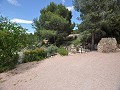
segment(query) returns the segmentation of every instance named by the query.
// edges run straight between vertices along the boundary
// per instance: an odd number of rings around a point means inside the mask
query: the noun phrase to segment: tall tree
[[[118,19],[120,16],[120,1],[118,0],[73,0],[73,4],[75,8],[79,13],[80,11],[80,16],[82,20],[83,21],[81,26],[84,30],[83,31],[87,30],[91,33],[92,37],[92,46],[94,46],[94,37],[95,39],[94,35],[97,33],[95,32],[102,32],[106,34],[104,35],[111,37],[115,37],[119,35],[120,35],[120,28],[118,27],[120,23],[119,19]],[[117,26],[116,28],[112,27],[114,26],[112,25]],[[116,21],[114,22],[113,23],[113,18]]]
[[[71,11],[68,10],[64,5],[60,4],[58,4],[58,5],[52,2],[51,1],[50,5],[49,5],[45,8],[44,8],[41,10],[40,11],[41,15],[40,16],[38,19],[34,19],[34,25],[33,25],[36,29],[36,33],[40,35],[41,34],[39,34],[41,30],[52,30],[56,32],[56,40],[60,35],[60,38],[62,34],[63,35],[62,38],[71,33],[73,28],[74,28],[74,24],[71,23],[72,14]]]

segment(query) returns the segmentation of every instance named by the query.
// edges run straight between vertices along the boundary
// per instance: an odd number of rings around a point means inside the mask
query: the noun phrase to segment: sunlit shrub
[[[65,48],[61,47],[58,49],[58,53],[62,56],[64,56],[68,55],[68,52]]]
[[[48,47],[47,50],[47,56],[49,57],[55,55],[57,53],[58,47],[52,45]]]
[[[47,57],[47,53],[45,49],[43,48],[37,48],[39,49],[31,50],[24,52],[24,58],[23,62],[26,63],[26,62],[39,61],[45,59]]]

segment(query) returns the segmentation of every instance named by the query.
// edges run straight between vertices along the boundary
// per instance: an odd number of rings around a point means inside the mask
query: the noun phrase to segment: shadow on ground
[[[35,62],[30,62],[17,65],[15,69],[2,73],[0,73],[0,83],[2,83],[6,81],[13,76],[20,74],[22,74],[33,68],[37,67],[38,65],[39,64],[43,62],[44,61],[33,61]]]

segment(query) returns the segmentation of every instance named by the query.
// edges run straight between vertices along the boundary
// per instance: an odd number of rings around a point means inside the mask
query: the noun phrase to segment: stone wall
[[[102,52],[107,53],[112,52],[116,52],[117,48],[117,42],[115,38],[102,38],[98,44],[98,47],[97,45],[98,52]]]
[[[72,44],[72,45],[66,47],[64,48],[68,50],[70,54],[83,53],[90,52],[90,49],[86,48],[82,46],[78,46],[80,45],[76,46]]]

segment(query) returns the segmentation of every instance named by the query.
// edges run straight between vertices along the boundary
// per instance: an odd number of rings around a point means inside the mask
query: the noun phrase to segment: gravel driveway
[[[0,76],[0,90],[120,90],[120,53],[110,53],[108,54],[95,52],[92,52],[88,53],[78,54],[66,56],[65,57],[57,56],[50,58],[40,62],[36,62],[28,63],[17,66],[17,68],[13,70],[6,73],[1,73]]]

